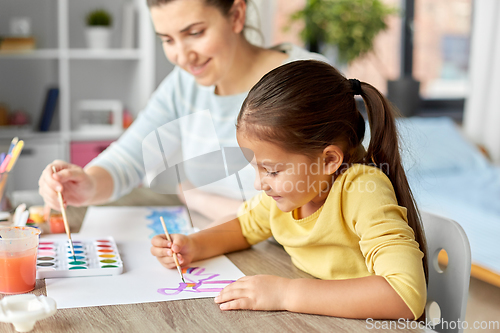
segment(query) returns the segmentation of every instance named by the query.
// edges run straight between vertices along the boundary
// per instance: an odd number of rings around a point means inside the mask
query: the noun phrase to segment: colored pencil
[[[2,173],[6,172],[7,168],[8,165],[10,161],[12,156],[11,155],[7,155],[4,160],[2,164],[0,166],[0,173]]]
[[[18,159],[24,146],[24,142],[23,140],[19,140],[13,149],[11,153],[11,158],[9,162],[5,171],[8,172],[10,172],[14,166]]]
[[[69,242],[71,251],[74,259],[75,262],[76,260],[73,244],[71,237],[71,235],[69,225],[67,220],[66,211],[64,205],[63,197],[61,192],[57,191],[58,198],[61,210],[61,212],[63,219],[65,230],[68,237]],[[54,165],[52,168],[53,173],[57,172]]]
[[[18,142],[18,137],[14,137],[12,140],[7,154],[11,154],[14,148]]]
[[[183,282],[185,283],[181,269],[178,261],[177,254],[172,250],[173,257],[178,271],[180,275]],[[160,219],[166,236],[168,240],[169,241],[173,244],[172,242],[166,226],[164,220],[162,216],[160,216]]]

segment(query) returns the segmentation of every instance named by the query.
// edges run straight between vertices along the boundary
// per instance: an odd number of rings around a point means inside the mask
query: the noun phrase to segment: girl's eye
[[[271,172],[267,171],[267,175],[271,177],[274,177],[278,175],[279,171]]]

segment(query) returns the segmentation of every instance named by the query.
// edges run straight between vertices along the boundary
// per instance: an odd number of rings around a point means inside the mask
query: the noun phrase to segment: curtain
[[[470,91],[465,105],[464,128],[466,135],[476,143],[483,145],[487,150],[495,163],[500,164],[500,1],[496,0],[474,0],[470,62]]]

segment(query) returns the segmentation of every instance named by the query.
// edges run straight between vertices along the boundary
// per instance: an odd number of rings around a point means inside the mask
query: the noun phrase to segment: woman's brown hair
[[[395,119],[395,112],[391,105],[379,91],[368,83],[348,80],[333,67],[327,63],[311,60],[304,60],[289,63],[279,67],[266,74],[250,91],[242,106],[237,119],[237,129],[246,135],[277,144],[287,151],[312,157],[317,156],[328,146],[334,144],[342,148],[344,153],[343,165],[348,166],[354,163],[358,163],[376,166],[385,173],[393,185],[399,206],[406,207],[408,223],[415,233],[415,238],[424,254],[423,262],[425,274],[427,279],[426,242],[419,214],[401,162]],[[365,121],[358,109],[354,96],[355,92],[363,98],[366,107],[371,133],[370,142],[366,152],[362,145],[365,129]]]
[[[206,5],[213,6],[219,9],[224,15],[228,15],[229,12],[234,2],[234,0],[204,0]],[[173,1],[180,1],[178,0],[147,0],[147,3],[148,7],[160,6],[161,5],[166,4]],[[246,4],[247,0],[245,0]]]

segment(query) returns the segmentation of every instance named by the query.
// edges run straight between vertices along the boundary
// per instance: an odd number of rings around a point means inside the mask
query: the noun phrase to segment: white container
[[[23,294],[25,295],[8,296],[3,298],[0,302],[0,322],[12,323],[18,332],[30,332],[34,327],[36,321],[46,318],[55,314],[56,310],[56,303],[53,299],[43,295],[37,296],[30,294]]]
[[[87,27],[85,32],[88,46],[91,49],[110,49],[111,29],[107,27]]]

